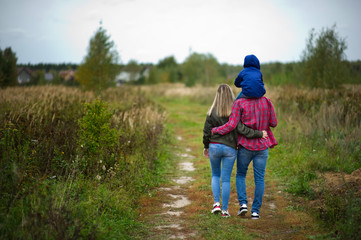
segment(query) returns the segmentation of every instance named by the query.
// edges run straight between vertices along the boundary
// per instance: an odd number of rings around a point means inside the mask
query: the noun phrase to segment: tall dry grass
[[[133,208],[136,208],[135,199],[142,193],[147,191],[162,179],[159,173],[166,164],[167,152],[163,145],[168,142],[168,136],[164,129],[165,114],[163,109],[145,97],[137,89],[127,88],[110,89],[98,95],[75,88],[55,86],[44,86],[40,87],[21,87],[0,89],[0,202],[0,238],[57,238],[85,238],[94,237],[122,239],[130,231],[129,226],[135,226]],[[88,146],[99,146],[95,156],[87,152]],[[109,147],[103,144],[109,142]],[[97,105],[97,101],[103,103]]]
[[[332,153],[331,158],[335,158],[339,157],[342,161],[351,161],[352,163],[347,171],[355,170],[355,167],[359,166],[357,157],[360,157],[360,151],[361,141],[359,137],[361,130],[361,90],[360,86],[354,86],[352,87],[332,90],[320,89],[299,89],[290,87],[278,89],[277,93],[274,97],[274,102],[280,116],[285,123],[286,127],[280,134],[288,142],[297,142],[300,136],[304,136],[317,147],[325,148],[328,152]],[[286,133],[289,130],[291,134]]]

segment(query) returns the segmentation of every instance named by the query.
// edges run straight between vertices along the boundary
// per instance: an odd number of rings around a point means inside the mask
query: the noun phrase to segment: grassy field
[[[279,214],[273,221],[268,219],[266,224],[293,224],[297,227],[290,232],[279,225],[273,226],[278,230],[273,233],[262,233],[262,227],[235,218],[227,219],[221,228],[214,228],[220,220],[209,214],[209,207],[212,203],[210,180],[211,174],[209,163],[202,156],[202,131],[206,113],[214,97],[216,87],[198,87],[186,88],[180,84],[161,85],[110,89],[98,96],[90,92],[83,92],[75,88],[49,87],[10,88],[0,91],[0,186],[1,190],[0,237],[6,239],[52,239],[56,238],[125,239],[143,235],[147,227],[138,221],[138,198],[147,194],[152,195],[153,188],[166,181],[174,160],[174,148],[190,148],[195,156],[196,180],[190,188],[190,197],[193,203],[186,211],[189,227],[202,239],[249,239],[267,236],[276,239],[292,236],[308,236],[315,239],[357,239],[361,232],[361,198],[360,194],[361,160],[361,90],[360,86],[346,86],[340,90],[298,89],[287,87],[267,87],[267,95],[274,104],[279,123],[274,132],[279,144],[270,153],[267,169],[266,181],[273,194],[265,197],[268,202],[277,201]],[[174,139],[178,135],[186,136],[183,141],[175,143]],[[236,194],[233,176],[232,178],[232,194]],[[267,214],[272,215],[271,209],[264,207]],[[282,197],[277,191],[287,192]]]

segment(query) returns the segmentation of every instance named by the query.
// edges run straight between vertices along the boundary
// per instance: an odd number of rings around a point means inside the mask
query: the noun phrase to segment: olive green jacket
[[[246,126],[240,121],[237,126],[237,128],[225,135],[221,135],[215,134],[216,135],[211,135],[212,128],[220,126],[228,122],[229,118],[227,117],[218,117],[216,113],[216,109],[213,109],[212,114],[207,116],[204,126],[203,133],[203,140],[204,148],[209,149],[209,143],[212,142],[224,144],[233,148],[237,149],[238,134],[241,134],[248,138],[261,138],[263,135],[262,131],[255,130]]]

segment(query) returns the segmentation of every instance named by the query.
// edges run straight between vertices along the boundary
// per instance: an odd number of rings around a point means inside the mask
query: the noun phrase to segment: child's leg
[[[237,100],[241,98],[247,98],[246,94],[245,96],[241,91],[236,98],[235,100]]]

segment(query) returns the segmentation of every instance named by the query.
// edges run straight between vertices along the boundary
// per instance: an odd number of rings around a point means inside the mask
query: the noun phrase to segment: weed
[[[330,191],[326,193],[324,198],[322,207],[318,213],[318,217],[324,221],[326,227],[333,231],[336,237],[340,239],[356,239],[360,236],[361,232],[361,201],[360,197],[356,195],[352,186],[349,186],[347,191],[341,194],[336,192],[332,192]]]
[[[287,190],[289,192],[298,195],[302,195],[306,196],[310,199],[314,199],[315,195],[314,190],[310,187],[309,182],[317,178],[316,174],[311,172],[304,172],[304,173],[296,175],[297,177],[291,181],[291,182]]]

